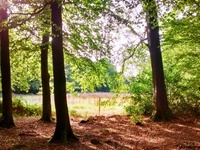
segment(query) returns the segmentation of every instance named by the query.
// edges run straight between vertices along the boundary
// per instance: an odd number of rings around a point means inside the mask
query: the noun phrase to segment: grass
[[[78,117],[80,116],[86,118],[90,116],[101,115],[108,115],[123,114],[124,112],[124,106],[125,104],[123,99],[123,95],[118,95],[110,93],[83,93],[75,95],[69,94],[67,94],[67,101],[70,115]],[[15,105],[17,105],[21,112],[26,110],[30,112],[23,112],[24,116],[33,115],[40,115],[41,111],[42,103],[42,95],[36,95],[18,94],[20,95],[13,94],[13,100],[16,99]],[[52,94],[51,98],[52,108],[52,113],[55,114],[55,109],[54,98]],[[23,111],[22,109],[19,105],[23,105]],[[31,110],[32,111],[34,112],[32,114]]]

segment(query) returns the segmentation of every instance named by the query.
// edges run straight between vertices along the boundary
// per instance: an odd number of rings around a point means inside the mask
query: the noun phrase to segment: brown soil
[[[53,134],[55,127],[55,123],[44,123],[38,120],[39,118],[15,118],[16,127],[9,129],[0,128],[0,149],[5,150],[7,149],[12,150],[61,150],[65,149],[84,150],[100,149],[105,150],[112,150],[110,149],[119,150],[138,150],[142,149],[147,150],[156,150],[160,149],[164,150],[189,149],[193,149],[197,150],[200,149],[200,122],[193,117],[189,116],[180,117],[169,122],[153,122],[148,119],[148,117],[144,117],[144,122],[138,125],[130,123],[130,118],[127,116],[114,115],[116,116],[102,116],[90,117],[85,123],[80,123],[81,118],[71,118],[71,124],[75,133],[79,138],[79,142],[72,143],[68,143],[67,145],[56,144],[52,144],[48,143],[48,142]]]

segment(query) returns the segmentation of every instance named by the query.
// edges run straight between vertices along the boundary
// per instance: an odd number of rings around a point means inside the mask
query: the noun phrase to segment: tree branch
[[[194,3],[199,7],[200,7],[200,4],[195,0],[193,0]]]
[[[140,45],[141,44],[144,42],[140,41],[133,49],[132,53],[127,57],[124,59],[123,58],[122,67],[121,73],[122,72],[123,74],[124,70],[126,61],[127,61],[132,57],[133,57],[136,51],[136,50]]]
[[[28,15],[28,17],[26,18],[20,19],[20,17],[18,16],[11,17],[11,19],[9,21],[10,25],[9,23],[8,28],[14,28],[18,26],[20,26],[24,24],[28,21],[32,19],[32,17],[40,13],[45,9],[48,4],[49,6],[49,2],[47,3],[46,3],[41,7],[36,9],[31,13],[19,13],[21,12],[17,13],[11,13],[13,16],[13,14],[16,15]]]

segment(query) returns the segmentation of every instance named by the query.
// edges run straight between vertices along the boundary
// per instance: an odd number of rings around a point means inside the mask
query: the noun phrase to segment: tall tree
[[[42,116],[41,120],[48,122],[51,122],[52,115],[51,108],[51,102],[50,87],[49,82],[50,76],[48,70],[48,56],[49,34],[48,29],[45,29],[46,32],[44,32],[42,37],[41,54],[41,69],[42,87],[42,106]],[[47,26],[47,28],[49,27],[50,23],[50,17],[48,17],[50,12],[46,11],[45,11],[42,16],[47,16],[44,23],[43,22],[43,26]]]
[[[172,117],[170,109],[169,109],[167,96],[165,83],[164,79],[164,75],[162,59],[160,44],[158,19],[157,12],[156,0],[144,0],[144,8],[146,12],[147,22],[147,31],[148,43],[150,54],[152,71],[153,85],[154,102],[156,111],[154,115],[153,114],[153,119],[158,121],[159,120],[168,120]]]
[[[12,110],[12,104],[11,85],[11,80],[10,65],[9,46],[9,32],[7,28],[0,28],[0,43],[1,59],[1,63],[2,87],[3,102],[2,109],[2,118],[0,122],[0,126],[6,127],[10,128],[9,127],[15,126],[13,119]],[[2,7],[0,10],[0,23],[1,23],[7,20],[8,16],[6,7]]]
[[[70,123],[67,104],[66,97],[66,84],[64,68],[63,44],[62,29],[62,12],[61,8],[62,8],[61,2],[51,2],[51,10],[52,32],[53,36],[52,41],[52,46],[53,64],[54,84],[54,94],[56,113],[56,128],[53,136],[50,142],[60,142],[65,143],[70,140],[77,140],[77,139],[72,130]]]

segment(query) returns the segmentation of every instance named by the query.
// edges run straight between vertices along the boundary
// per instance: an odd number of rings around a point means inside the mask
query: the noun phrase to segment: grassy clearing
[[[108,115],[123,114],[124,112],[124,106],[127,102],[122,98],[127,95],[119,95],[111,93],[80,93],[78,94],[67,94],[67,101],[70,115],[77,116],[81,116],[85,118],[90,117],[88,116],[103,115]],[[25,104],[31,108],[30,106],[37,106],[41,107],[42,105],[42,95],[18,95],[14,94],[12,98],[19,99]],[[55,114],[55,112],[54,95],[51,96],[52,108],[53,114]]]

